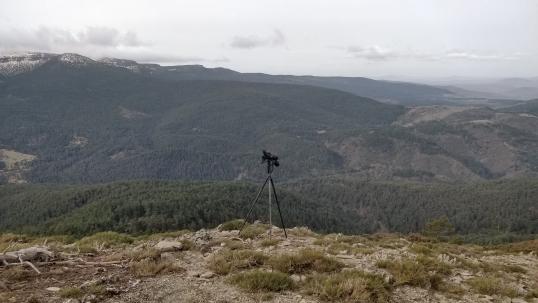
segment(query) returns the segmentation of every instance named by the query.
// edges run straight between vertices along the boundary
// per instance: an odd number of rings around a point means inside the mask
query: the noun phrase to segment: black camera
[[[265,163],[267,161],[268,163],[277,167],[279,166],[278,157],[264,150],[263,149],[262,162],[263,163]]]
[[[271,174],[274,168],[274,167],[278,167],[279,165],[278,157],[264,150],[263,149],[262,162],[263,163],[267,163],[267,173]]]

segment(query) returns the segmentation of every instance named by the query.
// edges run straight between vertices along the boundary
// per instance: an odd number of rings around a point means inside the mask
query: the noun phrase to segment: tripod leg
[[[277,195],[274,183],[272,178],[270,175],[269,179],[270,178],[271,187],[273,191],[273,193],[277,206],[281,222],[285,235],[286,239],[287,238],[287,234],[285,225],[283,219]]]
[[[259,190],[254,200],[252,201],[248,212],[244,219],[243,225],[241,227],[239,231],[239,235],[243,229],[244,228],[251,213],[263,190],[268,182],[270,178],[270,176],[268,176],[263,184]]]

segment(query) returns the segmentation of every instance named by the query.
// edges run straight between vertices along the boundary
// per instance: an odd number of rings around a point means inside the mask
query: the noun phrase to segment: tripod
[[[245,218],[242,226],[238,233],[240,234],[242,230],[243,230],[253,210],[255,205],[259,199],[266,185],[269,184],[269,195],[268,199],[269,205],[269,236],[273,235],[272,234],[272,201],[271,197],[274,196],[277,207],[279,214],[280,219],[284,232],[286,238],[287,238],[287,234],[282,215],[272,175],[275,166],[278,167],[279,165],[278,158],[270,153],[263,150],[262,163],[267,162],[267,177],[265,181],[257,193],[253,201],[251,202],[249,210]]]

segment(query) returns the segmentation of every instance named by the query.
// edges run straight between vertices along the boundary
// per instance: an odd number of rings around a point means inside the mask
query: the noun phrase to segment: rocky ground
[[[282,230],[274,227],[269,237],[267,225],[257,224],[248,226],[240,236],[237,230],[238,222],[229,222],[215,229],[194,232],[184,231],[140,237],[133,237],[111,233],[102,233],[73,242],[67,238],[55,237],[46,240],[13,235],[0,235],[0,251],[9,251],[17,248],[40,245],[54,252],[55,258],[46,262],[33,262],[41,273],[21,265],[0,266],[0,302],[270,302],[538,302],[538,274],[537,241],[531,241],[496,247],[484,247],[473,245],[452,244],[417,235],[402,236],[391,234],[360,236],[347,236],[338,234],[320,235],[303,228],[291,228],[286,239]]]

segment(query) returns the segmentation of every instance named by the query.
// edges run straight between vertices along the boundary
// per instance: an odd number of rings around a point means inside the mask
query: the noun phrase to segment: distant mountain
[[[526,102],[510,107],[503,108],[503,111],[509,112],[524,113],[532,114],[533,115],[538,116],[538,99],[534,99],[536,100],[530,100]]]
[[[538,98],[538,77],[532,77],[528,78],[516,78],[494,79],[474,79],[456,78],[436,80],[433,80],[426,82],[432,85],[443,86],[452,86],[469,91],[480,92],[481,97],[496,99],[526,100]],[[455,94],[459,93],[456,91],[451,89]]]
[[[372,98],[386,103],[405,104],[430,104],[438,102],[446,103],[452,92],[445,89],[424,85],[410,83],[390,81],[381,81],[360,77],[325,77],[281,75],[271,75],[260,73],[240,73],[226,68],[207,68],[200,65],[162,66],[154,64],[139,64],[133,61],[110,58],[99,60],[110,65],[123,67],[136,72],[148,74],[155,77],[172,80],[213,80],[270,83],[316,86],[344,91],[360,96]]]
[[[266,148],[288,158],[286,173],[289,177],[317,174],[321,171],[336,171],[342,169],[342,158],[325,145],[324,133],[388,125],[404,112],[403,107],[379,103],[373,100],[338,91],[306,86],[220,81],[172,81],[146,76],[77,55],[65,54],[51,59],[30,71],[10,76],[0,86],[0,149],[17,151],[21,154],[38,156],[32,163],[32,169],[25,173],[31,181],[90,182],[140,178],[229,179],[248,177],[258,170],[257,164],[260,150]]]
[[[238,73],[224,69],[206,69],[200,66],[162,67],[155,65],[141,65],[133,61],[112,59],[97,61],[75,54],[61,54],[16,59],[26,68],[14,68],[12,63],[0,85],[0,182],[48,182],[87,183],[142,179],[223,180],[257,179],[264,173],[258,158],[261,149],[267,149],[281,156],[283,166],[278,173],[279,178],[288,180],[333,175],[345,175],[360,179],[441,181],[462,181],[535,176],[538,171],[538,118],[479,107],[427,106],[408,109],[337,90],[308,85],[224,80],[229,75]],[[198,80],[200,73],[213,80]]]

